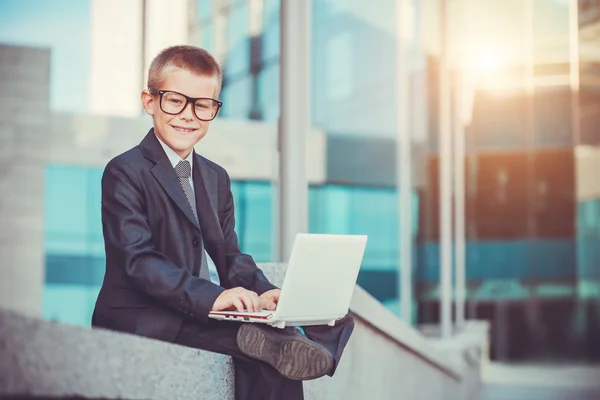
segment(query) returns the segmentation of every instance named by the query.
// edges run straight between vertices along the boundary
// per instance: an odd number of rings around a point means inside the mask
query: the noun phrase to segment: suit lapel
[[[198,223],[182,188],[176,173],[155,134],[153,128],[151,128],[140,144],[140,148],[145,157],[154,162],[155,164],[151,171],[163,188],[167,194],[185,215],[191,223],[199,229]]]
[[[217,201],[218,191],[218,178],[216,172],[212,169],[205,165],[204,161],[195,153],[193,172],[193,176],[197,211],[203,234],[210,236],[216,232],[221,232],[218,228],[218,205]]]
[[[190,205],[179,182],[177,175],[168,158],[165,156],[153,167],[151,171],[168,195],[175,203],[192,223],[198,228],[199,227]]]
[[[219,224],[218,215],[218,177],[216,172],[205,164],[201,157],[196,155],[194,159],[194,169],[193,174],[196,202],[198,215],[205,247],[212,260],[214,261],[223,283],[227,273],[225,269],[224,249],[222,248],[223,240],[222,231]]]
[[[165,191],[177,206],[196,227],[201,230],[206,242],[207,250],[212,255],[216,249],[212,248],[211,242],[215,243],[219,242],[218,235],[222,235],[218,219],[218,177],[216,171],[207,166],[202,158],[194,152],[193,172],[192,173],[199,225],[186,198],[175,171],[157,139],[152,128],[140,144],[140,148],[146,157],[156,163],[151,172],[159,182]]]
[[[154,133],[152,128],[139,145],[143,155],[155,163],[151,171],[167,194],[186,216],[201,232],[206,250],[216,265],[222,280],[226,277],[223,243],[223,234],[219,224],[218,215],[218,175],[212,168],[208,167],[203,159],[194,152],[193,172],[192,173],[198,218],[200,226],[193,214],[175,171]]]

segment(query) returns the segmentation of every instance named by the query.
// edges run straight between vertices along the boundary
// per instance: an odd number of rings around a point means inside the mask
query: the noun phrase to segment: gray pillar
[[[409,68],[411,61],[411,34],[404,25],[405,21],[410,21],[410,0],[396,0],[397,62],[397,87],[396,132],[396,175],[399,194],[399,256],[398,260],[399,272],[399,282],[401,317],[407,324],[412,324],[412,192],[411,137],[410,132],[411,120],[409,100],[410,92],[410,85]]]
[[[281,19],[280,68],[280,94],[281,104],[279,132],[279,216],[279,261],[288,261],[296,233],[308,232],[308,184],[306,172],[306,138],[311,125],[310,106],[310,30],[310,1],[282,0],[280,12]]]
[[[13,310],[26,315],[41,317],[45,274],[44,227],[44,162],[26,149],[26,144],[33,147],[39,144],[31,138],[20,137],[20,141],[24,144],[17,147],[10,165],[0,170],[0,187],[7,189],[3,191],[0,207],[0,307]],[[23,125],[18,128],[28,127],[30,133],[35,128],[43,133],[47,125]],[[15,135],[20,134],[15,130]]]
[[[439,163],[440,198],[440,307],[441,331],[443,339],[450,337],[452,328],[451,314],[452,254],[452,209],[451,185],[452,179],[451,128],[450,91],[448,71],[448,35],[446,11],[447,7],[446,0],[441,0],[441,19],[440,38],[441,46],[439,80]]]
[[[5,88],[7,83],[10,90],[0,90],[0,103],[4,105],[0,111],[0,307],[30,316],[41,317],[43,313],[43,296],[45,276],[44,219],[45,172],[46,158],[56,148],[49,126],[53,119],[50,114],[50,50],[24,47],[2,46],[0,50],[0,85]]]

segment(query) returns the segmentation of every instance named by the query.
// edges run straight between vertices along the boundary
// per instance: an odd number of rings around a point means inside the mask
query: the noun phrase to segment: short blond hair
[[[220,66],[209,52],[201,48],[188,45],[179,45],[166,48],[163,50],[153,59],[148,72],[148,89],[154,89],[158,90],[162,84],[164,71],[169,67],[175,67],[187,70],[196,74],[206,76],[214,76],[216,79],[216,94],[218,95],[221,89],[222,79],[222,72]]]

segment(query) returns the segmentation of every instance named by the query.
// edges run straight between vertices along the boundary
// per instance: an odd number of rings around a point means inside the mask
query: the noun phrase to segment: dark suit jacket
[[[139,145],[110,161],[105,169],[102,180],[102,218],[106,257],[106,271],[92,319],[93,326],[137,334],[161,340],[174,341],[185,318],[205,324],[215,299],[227,288],[241,286],[261,294],[275,287],[266,278],[249,255],[241,253],[235,231],[234,208],[229,176],[222,167],[194,153],[193,175],[199,227],[193,215],[174,169],[152,129]],[[202,240],[218,271],[221,287],[198,277],[201,263]]]

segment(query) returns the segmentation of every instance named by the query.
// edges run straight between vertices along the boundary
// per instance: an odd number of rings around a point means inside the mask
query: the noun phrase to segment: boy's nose
[[[187,119],[194,119],[193,108],[192,110],[193,105],[192,103],[188,103],[181,112],[180,115],[180,117]]]

